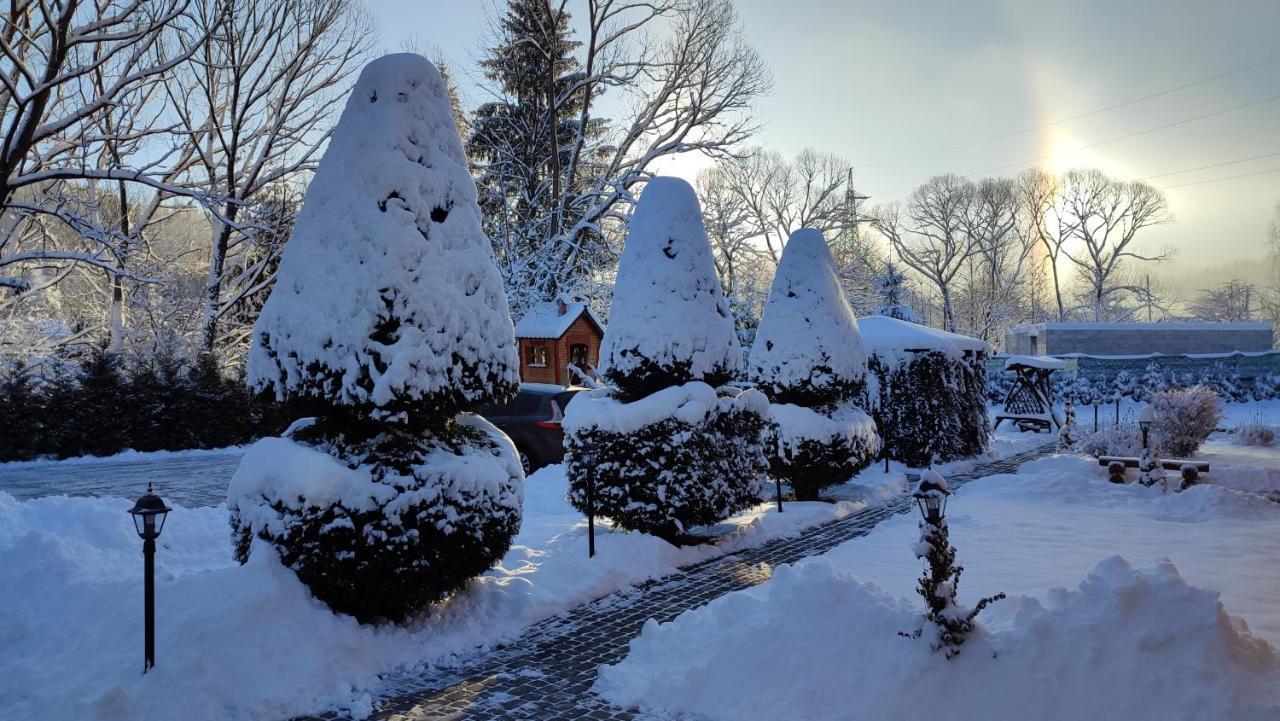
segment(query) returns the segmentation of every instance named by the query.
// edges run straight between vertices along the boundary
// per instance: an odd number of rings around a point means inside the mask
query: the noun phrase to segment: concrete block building
[[[1044,323],[1012,328],[1006,332],[1004,352],[1013,355],[1080,355],[1103,356],[1213,354],[1238,352],[1253,353],[1271,351],[1273,346],[1273,326],[1268,322],[1215,323],[1211,322],[1162,322],[1156,323],[1083,322],[1079,323]]]

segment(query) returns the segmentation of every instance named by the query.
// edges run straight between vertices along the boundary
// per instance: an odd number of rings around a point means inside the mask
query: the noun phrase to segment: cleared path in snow
[[[215,506],[225,501],[228,484],[240,462],[243,450],[239,448],[226,449],[129,454],[103,458],[25,462],[0,464],[0,489],[20,500],[53,495],[84,496],[109,496],[133,499],[143,494],[149,482],[154,484],[155,492],[171,503],[187,507]]]
[[[503,719],[588,719],[597,721],[651,718],[642,712],[614,707],[590,692],[599,665],[617,663],[626,655],[630,640],[638,635],[649,618],[664,623],[719,596],[763,583],[771,577],[773,567],[821,554],[848,540],[868,534],[878,523],[894,515],[912,512],[915,503],[908,497],[886,506],[877,507],[806,530],[796,537],[777,539],[750,550],[690,566],[684,572],[609,595],[532,626],[516,640],[455,667],[418,674],[388,674],[374,719],[385,721],[440,719],[479,721]],[[949,477],[953,489],[984,476],[1015,472],[1020,465],[1054,451],[1054,442]],[[315,721],[347,718],[338,713],[296,720]]]

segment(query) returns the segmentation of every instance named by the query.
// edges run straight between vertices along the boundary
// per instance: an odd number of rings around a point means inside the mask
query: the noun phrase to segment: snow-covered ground
[[[1267,478],[1280,466],[1280,449],[1241,448],[1217,439],[1205,447],[1214,482],[1169,496],[1154,488],[1110,484],[1094,459],[1058,455],[1025,464],[1018,474],[987,477],[961,488],[947,508],[953,542],[965,567],[959,596],[968,603],[1001,590],[1011,595],[982,614],[986,635],[973,639],[951,663],[929,651],[926,643],[897,636],[918,627],[920,602],[913,589],[921,567],[910,550],[918,535],[914,517],[894,517],[869,534],[780,573],[761,587],[731,594],[662,626],[651,622],[622,663],[604,670],[596,688],[615,702],[692,713],[711,719],[1082,719],[1280,719],[1280,574],[1280,505],[1261,496],[1223,487],[1242,477]]]
[[[157,668],[142,676],[141,543],[133,531],[127,499],[52,496],[22,501],[0,494],[0,719],[273,719],[339,706],[361,711],[379,673],[437,663],[515,635],[525,626],[630,584],[675,572],[680,567],[858,511],[864,503],[790,503],[780,515],[768,503],[732,519],[719,545],[678,548],[652,537],[597,530],[597,557],[588,560],[585,521],[563,501],[567,484],[559,465],[536,472],[526,483],[524,527],[501,565],[409,629],[370,628],[329,612],[270,553],[256,552],[245,567],[232,562],[226,506],[175,509],[167,523],[157,551]]]

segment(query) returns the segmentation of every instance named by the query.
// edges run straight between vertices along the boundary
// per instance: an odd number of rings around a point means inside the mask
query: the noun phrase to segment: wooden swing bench
[[[1050,432],[1063,426],[1053,407],[1051,377],[1053,371],[1065,368],[1065,363],[1057,359],[1037,356],[1011,356],[1005,361],[1004,370],[1014,372],[1016,376],[1015,383],[1004,401],[1002,412],[995,417],[995,428],[1008,419],[1021,431]]]

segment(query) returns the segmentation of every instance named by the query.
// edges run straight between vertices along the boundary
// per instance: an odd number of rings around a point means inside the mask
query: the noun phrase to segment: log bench
[[[1210,469],[1209,463],[1205,461],[1195,461],[1187,459],[1160,459],[1160,465],[1167,470],[1173,470],[1181,472],[1184,480],[1188,483],[1194,482],[1199,473],[1208,473]],[[1108,456],[1100,456],[1098,459],[1099,465],[1109,468],[1112,482],[1123,482],[1124,468],[1139,468],[1141,459],[1134,457]]]

